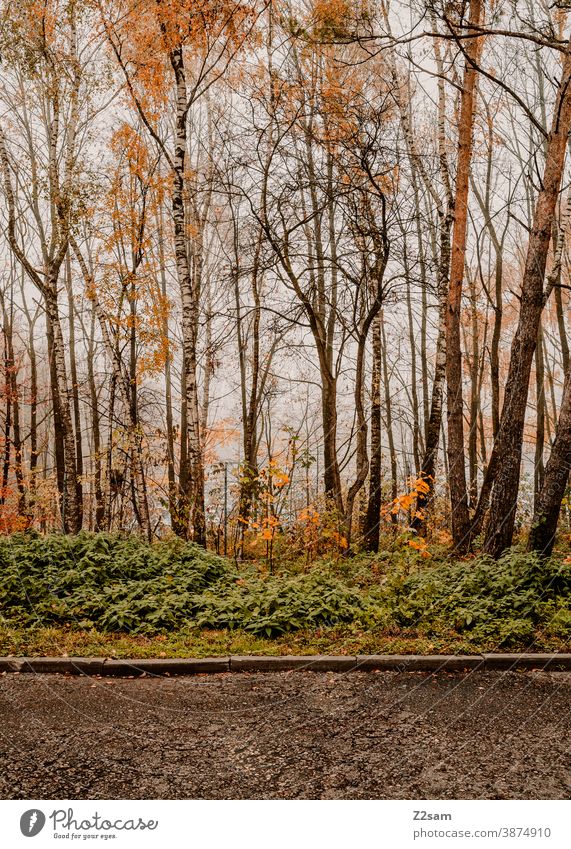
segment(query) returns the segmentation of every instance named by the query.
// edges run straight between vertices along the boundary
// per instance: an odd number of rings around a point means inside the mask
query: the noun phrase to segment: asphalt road
[[[0,675],[0,797],[6,799],[225,798],[391,798],[569,798],[571,794],[571,672],[474,672],[465,674],[288,672],[276,674],[223,674],[176,678],[109,679],[26,674]]]

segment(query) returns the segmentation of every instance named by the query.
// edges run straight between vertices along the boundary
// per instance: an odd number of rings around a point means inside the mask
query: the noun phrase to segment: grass
[[[302,630],[275,638],[260,637],[240,630],[194,630],[173,634],[150,637],[119,633],[106,633],[95,630],[83,630],[72,627],[5,627],[0,627],[0,655],[29,656],[76,656],[134,658],[161,657],[169,658],[238,655],[302,655],[321,654],[344,655],[367,654],[473,654],[498,651],[503,649],[493,638],[479,641],[470,640],[453,632],[438,636],[403,632],[397,635],[371,631],[365,632],[349,628],[325,628],[319,631]],[[571,651],[570,641],[537,629],[530,639],[520,644],[512,643],[509,650],[546,651]]]

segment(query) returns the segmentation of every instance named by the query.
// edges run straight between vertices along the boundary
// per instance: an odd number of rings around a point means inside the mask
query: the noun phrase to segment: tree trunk
[[[91,410],[91,421],[93,440],[93,466],[95,505],[94,514],[94,531],[100,531],[104,529],[105,506],[102,489],[101,444],[100,422],[97,390],[95,380],[94,366],[95,350],[95,311],[92,307],[88,352],[87,372]]]
[[[180,446],[178,480],[178,493],[176,515],[173,519],[173,530],[176,535],[186,539],[190,539],[190,523],[191,501],[190,486],[191,476],[188,446],[188,429],[186,379],[186,367],[184,361],[184,348],[183,346],[180,380]]]
[[[475,94],[477,73],[472,63],[477,61],[480,50],[481,38],[470,38],[466,47],[466,61],[461,99],[456,180],[454,207],[454,225],[451,255],[450,280],[446,326],[447,419],[452,532],[455,549],[463,552],[468,548],[470,522],[466,481],[464,442],[462,378],[462,359],[460,329],[462,292],[466,246],[469,178],[470,173],[473,133]],[[470,22],[478,27],[482,22],[482,0],[470,0]]]
[[[469,280],[471,319],[471,348],[470,375],[470,407],[468,445],[469,469],[469,502],[471,507],[475,508],[478,492],[478,423],[480,392],[480,348],[478,315],[476,289],[474,276],[470,275]]]
[[[382,371],[385,400],[385,421],[387,433],[391,474],[391,498],[393,501],[397,498],[398,490],[398,476],[397,459],[394,438],[392,415],[392,405],[388,364],[386,338],[384,320],[382,312],[380,316],[381,330],[381,345]],[[397,522],[397,515],[391,512],[391,519],[395,525]]]
[[[539,332],[539,336],[535,354],[536,390],[536,433],[534,467],[534,513],[537,509],[538,505],[538,498],[543,486],[544,466],[545,422],[545,415],[546,411],[544,379],[543,335],[540,325]]]
[[[260,229],[258,236],[254,258],[251,281],[254,304],[252,328],[251,375],[249,391],[247,384],[247,340],[244,335],[238,273],[235,274],[235,295],[237,322],[236,324],[241,385],[243,432],[243,448],[244,456],[240,487],[239,514],[241,520],[240,535],[240,545],[242,549],[244,530],[249,519],[257,485],[258,468],[257,455],[258,446],[257,425],[260,401],[259,385],[260,375],[260,337],[261,305],[258,281],[259,260],[262,241],[262,233]],[[236,243],[236,257],[238,260],[238,247]]]
[[[354,393],[356,412],[356,424],[357,428],[356,441],[356,475],[347,493],[345,515],[345,532],[348,549],[351,545],[354,507],[356,498],[366,481],[369,468],[369,463],[367,447],[367,434],[368,430],[363,401],[363,393],[365,369],[365,361],[366,341],[368,333],[368,327],[362,327],[359,335],[356,366]]]
[[[0,494],[0,506],[4,505],[7,499],[11,449],[12,406],[10,384],[10,362],[9,358],[6,325],[6,320],[4,320],[3,328],[4,344],[4,381],[5,403],[4,434],[4,453],[2,467],[2,474]]]
[[[553,548],[562,500],[566,491],[571,465],[571,371],[567,371],[554,443],[545,469],[543,483],[536,502],[528,543],[528,550],[536,551],[546,558],[550,555]]]
[[[37,426],[38,392],[37,361],[34,336],[34,324],[27,313],[29,322],[28,346],[28,353],[30,364],[30,441],[29,464],[29,488],[32,505],[35,499],[36,487],[36,476],[38,457],[38,430]]]
[[[448,274],[450,258],[450,235],[453,216],[449,213],[440,220],[440,249],[438,279],[439,309],[438,318],[438,333],[436,347],[436,357],[431,398],[430,413],[425,432],[425,449],[419,476],[428,486],[428,490],[420,492],[417,497],[416,508],[411,525],[417,533],[425,534],[426,530],[427,510],[433,495],[443,410],[443,404],[446,375],[446,329]]]
[[[565,318],[564,307],[562,297],[562,290],[560,286],[555,286],[555,296],[557,320],[561,352],[563,372],[567,373],[570,358],[566,327],[565,326]]]
[[[340,517],[344,514],[341,490],[341,481],[337,453],[336,439],[337,433],[337,394],[336,379],[330,375],[322,373],[321,378],[322,382],[321,391],[323,434],[324,469],[323,476],[325,495],[335,507]]]
[[[9,329],[7,340],[8,357],[10,365],[8,370],[9,380],[9,397],[12,403],[14,462],[13,466],[18,494],[18,512],[20,517],[27,518],[26,513],[26,493],[23,472],[23,460],[19,395],[17,376],[17,369],[14,350],[13,335],[13,314],[10,314]]]
[[[61,421],[60,403],[54,353],[54,337],[51,319],[49,314],[46,310],[46,333],[50,383],[50,390],[53,419],[53,437],[54,459],[57,489],[59,494],[60,504],[60,509],[62,508],[64,495],[64,482],[65,478],[64,459],[63,429]]]
[[[77,499],[80,525],[82,521],[83,507],[83,490],[81,478],[83,474],[83,456],[81,418],[75,344],[75,307],[73,299],[73,294],[71,274],[71,259],[68,251],[65,267],[65,277],[68,300],[69,318],[68,322],[69,332],[69,355],[71,386],[71,398],[73,406],[73,416],[75,439],[75,445],[77,488]]]
[[[64,480],[62,502],[62,523],[66,533],[77,534],[81,528],[81,519],[77,494],[77,473],[74,436],[69,395],[67,372],[64,350],[64,344],[59,315],[57,300],[57,285],[55,281],[50,281],[50,287],[45,291],[46,310],[50,321],[53,337],[53,359],[54,365],[53,372],[56,382],[57,404],[59,408],[60,423],[62,435],[63,449]],[[55,387],[52,386],[52,395]]]
[[[492,428],[494,441],[499,433],[500,412],[500,370],[499,353],[503,314],[502,298],[503,286],[503,260],[500,250],[496,248],[494,321],[490,353],[490,374],[492,398]]]
[[[369,551],[378,552],[380,532],[380,514],[382,502],[382,455],[381,432],[381,333],[380,316],[377,316],[372,326],[372,359],[370,427],[371,431],[370,446],[369,493],[363,533],[365,549]]]
[[[172,203],[174,230],[176,267],[182,302],[182,327],[184,360],[188,446],[190,478],[188,495],[191,507],[192,540],[200,545],[206,546],[203,461],[200,434],[200,417],[197,378],[196,333],[199,304],[192,284],[187,247],[187,224],[184,199],[185,191],[185,161],[186,155],[188,102],[182,46],[172,51],[170,58],[176,81],[176,136],[173,169]]]
[[[421,443],[420,423],[417,378],[417,369],[416,332],[414,324],[410,279],[410,271],[407,247],[407,235],[403,226],[402,230],[403,246],[403,265],[405,278],[409,343],[411,359],[410,373],[410,393],[413,419],[412,432],[413,453],[415,468],[415,475],[420,474],[420,460],[422,448]]]
[[[114,442],[113,437],[115,412],[116,382],[115,374],[111,373],[108,408],[109,420],[107,440],[106,463],[106,483],[104,499],[105,508],[104,527],[107,531],[111,531],[113,522],[113,512],[114,502],[117,492],[113,463],[114,457]]]
[[[425,429],[424,452],[418,474],[428,488],[418,493],[415,512],[410,526],[418,533],[425,534],[427,527],[427,510],[434,493],[436,467],[442,422],[444,389],[446,378],[446,314],[449,283],[452,226],[454,221],[453,210],[454,205],[447,151],[446,119],[447,107],[443,63],[439,39],[435,37],[433,41],[435,59],[438,75],[438,149],[439,169],[444,198],[437,192],[420,156],[416,150],[412,129],[412,117],[409,110],[399,106],[413,172],[419,171],[428,195],[434,204],[437,212],[439,225],[438,250],[434,244],[433,252],[437,265],[438,325],[435,366],[429,411],[425,412]],[[422,300],[423,304],[423,341],[426,335],[426,290],[423,286]],[[423,382],[427,385],[427,372],[426,351],[423,355]],[[420,239],[420,223],[416,228]]]
[[[165,358],[164,372],[165,386],[165,409],[168,497],[169,511],[171,526],[176,533],[175,529],[177,512],[177,492],[175,468],[174,428],[172,400],[172,359],[168,313],[164,311],[162,331],[167,345],[167,354]],[[161,293],[165,303],[167,303],[167,297],[166,264],[164,246],[164,226],[161,205],[157,212],[157,227]]]

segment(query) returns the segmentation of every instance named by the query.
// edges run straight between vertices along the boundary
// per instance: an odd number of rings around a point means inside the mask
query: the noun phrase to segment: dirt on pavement
[[[223,674],[176,678],[114,679],[7,673],[0,677],[0,797],[5,799],[278,798],[364,799],[379,798],[569,798],[571,794],[571,673],[476,672],[461,674],[394,673],[332,673],[292,672],[273,674]]]

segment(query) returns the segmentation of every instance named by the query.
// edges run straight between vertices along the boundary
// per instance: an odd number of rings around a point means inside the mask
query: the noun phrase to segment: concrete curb
[[[300,671],[341,672],[354,670],[357,666],[357,660],[355,656],[305,655],[307,656],[230,656],[230,671],[235,672],[266,672],[289,671],[296,669]]]
[[[370,655],[368,656],[357,656],[357,668],[362,671],[378,671],[382,670],[393,671],[457,671],[472,670],[484,667],[484,658],[480,655],[438,655],[428,656],[406,655]]]
[[[489,654],[483,653],[484,668],[492,670],[504,670],[538,668],[547,668],[551,670],[571,670],[571,653],[533,653]]]
[[[571,670],[571,653],[525,653],[501,654],[475,655],[375,655],[341,656],[314,655],[300,656],[238,656],[203,658],[164,658],[126,659],[67,657],[0,657],[0,673],[54,673],[74,675],[132,677],[144,675],[161,676],[174,676],[228,672],[281,672],[285,671],[348,672],[394,671],[399,672],[456,672],[482,670],[506,671],[524,669]]]
[[[170,659],[166,658],[148,659],[106,659],[103,665],[102,675],[127,676],[138,676],[144,674],[155,675],[186,675],[225,672],[230,672],[230,657],[217,657],[213,658],[176,658]]]

